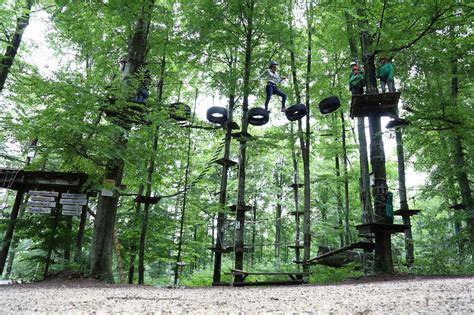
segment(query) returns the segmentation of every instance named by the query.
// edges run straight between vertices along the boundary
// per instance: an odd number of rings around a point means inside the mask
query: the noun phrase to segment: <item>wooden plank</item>
[[[221,158],[222,159],[215,160],[215,163],[219,164],[223,166],[228,165],[230,167],[232,167],[238,165],[238,162],[233,161],[229,159]]]
[[[399,216],[412,216],[417,214],[422,211],[420,210],[405,210],[399,209],[401,210],[397,210],[392,214]]]
[[[352,99],[350,112],[351,118],[357,117],[380,116],[387,116],[396,115],[396,111],[397,109],[400,96],[400,92],[396,92],[394,93],[383,93],[367,94],[353,95]]]
[[[399,233],[403,233],[408,227],[409,229],[409,225],[398,224],[394,224],[383,222],[374,222],[370,223],[367,223],[356,225],[356,227],[361,234],[378,233],[392,233],[390,234]]]
[[[268,281],[248,282],[234,282],[230,285],[238,287],[242,286],[261,286],[280,285],[296,285],[305,284],[304,280],[290,280],[282,281],[284,280],[280,281]]]
[[[160,196],[152,196],[148,197],[144,196],[138,196],[133,200],[136,202],[138,202],[146,204],[156,204],[160,201],[162,197]]]

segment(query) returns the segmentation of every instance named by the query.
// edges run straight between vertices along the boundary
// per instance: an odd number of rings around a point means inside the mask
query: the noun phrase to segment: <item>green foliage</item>
[[[324,284],[340,282],[346,280],[353,278],[357,278],[363,276],[363,272],[357,269],[356,267],[360,268],[360,266],[350,264],[341,268],[334,268],[321,265],[316,265],[312,266],[310,271],[313,273],[310,277],[310,283],[315,284]]]
[[[311,211],[312,257],[320,245],[338,246],[343,235],[344,183],[349,182],[349,227],[352,240],[358,239],[354,225],[361,221],[359,149],[352,123],[348,118],[350,95],[347,86],[348,64],[353,57],[349,49],[349,37],[367,29],[374,39],[374,50],[388,52],[396,68],[396,84],[402,91],[400,114],[413,123],[402,130],[407,165],[427,175],[427,182],[408,190],[410,207],[422,209],[424,213],[412,220],[415,249],[415,265],[409,270],[405,265],[403,236],[393,237],[394,260],[398,270],[424,274],[473,274],[473,268],[467,248],[469,211],[450,212],[449,206],[461,203],[458,170],[464,171],[471,183],[474,173],[472,82],[470,6],[450,1],[427,1],[412,7],[411,3],[378,1],[351,3],[320,1],[310,13],[302,2],[257,0],[252,16],[254,28],[251,40],[252,56],[250,68],[245,70],[245,33],[250,1],[156,1],[152,11],[146,66],[153,75],[147,106],[151,125],[135,125],[127,132],[103,113],[104,106],[112,106],[106,97],[114,95],[117,108],[125,106],[128,93],[120,80],[119,59],[127,54],[129,41],[143,2],[116,0],[107,2],[73,1],[35,1],[36,6],[49,5],[50,21],[49,43],[58,56],[64,57],[58,71],[46,75],[24,58],[36,49],[23,42],[0,102],[8,103],[0,115],[0,162],[2,166],[19,166],[32,139],[39,138],[37,155],[28,168],[34,170],[81,171],[90,174],[86,190],[100,190],[108,161],[122,159],[125,169],[115,231],[125,274],[138,251],[143,220],[143,205],[138,208],[134,199],[141,185],[147,185],[149,160],[156,161],[150,183],[152,196],[169,196],[150,208],[145,248],[146,283],[169,284],[177,254],[179,225],[183,203],[184,178],[187,158],[188,130],[168,118],[168,104],[179,100],[193,106],[197,94],[198,111],[216,95],[216,104],[225,105],[235,96],[234,120],[241,124],[243,94],[250,93],[249,107],[261,106],[264,99],[264,83],[253,79],[275,58],[280,64],[279,72],[290,79],[280,86],[288,95],[288,103],[296,102],[295,86],[291,77],[289,50],[296,51],[296,83],[301,92],[306,79],[307,15],[314,18],[312,57],[309,91],[311,116]],[[303,178],[300,143],[282,114],[272,110],[270,127],[249,127],[256,140],[247,143],[246,204],[256,205],[255,221],[250,213],[246,220],[245,243],[255,251],[245,255],[246,268],[253,271],[294,270],[294,250],[287,246],[295,243],[295,219],[289,212],[296,210],[292,184],[295,176],[292,157],[294,147],[299,183]],[[227,205],[217,205],[221,167],[211,162],[224,136],[223,130],[191,128],[190,181],[195,183],[187,192],[182,259],[186,264],[180,284],[192,286],[209,285],[212,278],[212,243],[217,213],[236,203],[238,169],[229,171]],[[16,234],[21,240],[14,266],[14,278],[40,279],[51,233],[53,216],[26,215],[18,221]],[[75,264],[63,260],[64,249],[72,244],[79,220],[73,219],[72,234],[61,217],[53,243],[53,271],[67,268],[86,272],[94,220],[89,220],[86,230],[83,258]],[[311,283],[330,283],[361,275],[351,267],[336,269],[317,265],[312,268]],[[12,33],[19,12],[18,1],[6,1],[0,5],[2,25],[0,48],[5,49],[6,36]],[[334,114],[322,116],[316,107],[320,99],[336,94],[342,101],[341,109]],[[386,152],[389,190],[397,192],[397,164],[393,152]],[[281,254],[275,255],[277,203],[282,206]],[[466,161],[462,167],[454,163],[454,139],[460,139]],[[1,233],[5,232],[13,199],[9,197],[2,212]],[[232,247],[234,239],[234,221],[227,221],[224,244]],[[346,132],[347,174],[343,167],[342,130]],[[237,142],[231,142],[231,160],[236,160],[239,153]],[[127,138],[127,150],[121,150],[117,145],[117,137]],[[197,115],[193,127],[212,127]],[[221,270],[228,272],[232,265],[232,256],[228,255]],[[393,141],[394,132],[384,130],[384,142]],[[139,82],[138,76],[130,79],[132,93]],[[454,77],[459,84],[456,97],[451,89]],[[351,18],[353,30],[347,30],[347,16]],[[155,135],[158,139],[157,151],[152,150]],[[91,200],[90,207],[96,212],[96,200]],[[303,209],[301,189],[298,209]],[[269,280],[263,275],[253,280]],[[275,96],[270,107],[276,107]]]

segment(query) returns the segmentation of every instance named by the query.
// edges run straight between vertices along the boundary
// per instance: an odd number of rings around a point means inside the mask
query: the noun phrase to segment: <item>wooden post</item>
[[[386,205],[388,188],[387,184],[385,164],[385,157],[382,137],[380,116],[371,115],[369,118],[369,127],[371,143],[370,144],[370,158],[374,179],[373,191],[374,201],[375,222],[391,222],[386,214]],[[375,252],[374,271],[377,273],[389,273],[393,272],[391,244],[391,236],[390,231],[379,231],[375,233]],[[371,42],[372,40],[368,31],[361,31],[361,42],[368,93],[378,93],[376,76],[375,61],[375,55],[370,49]]]
[[[3,239],[1,252],[0,253],[0,277],[3,273],[3,272],[10,247],[18,216],[21,204],[22,204],[24,194],[24,190],[18,190],[12,210],[10,215],[10,219]]]
[[[214,262],[213,283],[218,284],[221,278],[222,252],[224,239],[226,215],[224,211],[219,211],[217,218],[217,222],[214,253],[215,257]],[[224,163],[221,174],[220,190],[219,195],[219,204],[224,208],[227,201],[227,190],[228,172],[231,165]],[[230,159],[230,150],[232,126],[228,123],[226,126],[226,131],[224,149],[224,159]],[[232,92],[229,97],[229,109],[228,111],[229,115],[228,120],[229,122],[233,121],[233,112],[235,97]]]
[[[48,248],[45,266],[43,278],[43,280],[46,279],[47,275],[48,275],[51,258],[54,245],[54,239],[59,221],[61,211],[57,207],[53,209],[54,213],[54,217],[53,226],[51,232],[50,239],[48,244]]]

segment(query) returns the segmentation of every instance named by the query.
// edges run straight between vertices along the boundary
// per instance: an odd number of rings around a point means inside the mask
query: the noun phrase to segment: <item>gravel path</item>
[[[132,286],[118,286],[68,282],[61,282],[47,285],[43,284],[0,285],[0,314],[9,313],[53,312],[58,313],[123,312],[192,313],[209,314],[217,313],[221,314],[245,312],[250,313],[354,313],[362,314],[381,313],[443,313],[474,314],[474,277],[462,277],[460,278],[418,278],[407,280],[380,282],[368,282],[320,286],[312,285],[277,287],[252,287],[236,288],[224,287],[202,288],[184,288],[174,289]]]

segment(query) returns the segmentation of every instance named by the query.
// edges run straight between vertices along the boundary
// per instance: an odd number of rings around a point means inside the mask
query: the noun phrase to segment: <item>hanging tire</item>
[[[176,102],[178,103],[173,103],[169,105],[169,113],[170,117],[178,121],[183,121],[188,120],[191,115],[191,108],[187,105],[186,104],[181,102]]]
[[[324,114],[328,114],[333,112],[337,110],[340,106],[340,101],[337,96],[331,96],[322,100],[319,104],[319,108],[321,113]]]
[[[208,121],[212,123],[221,124],[226,122],[228,118],[228,112],[226,108],[217,106],[211,106],[207,111],[207,112],[206,116]]]
[[[253,108],[248,111],[247,115],[247,119],[250,125],[251,124],[257,126],[265,125],[269,120],[269,114],[267,110],[263,108]]]
[[[286,109],[285,114],[288,120],[290,121],[294,121],[299,120],[305,116],[306,116],[307,112],[307,109],[305,105],[303,104],[296,104]]]

